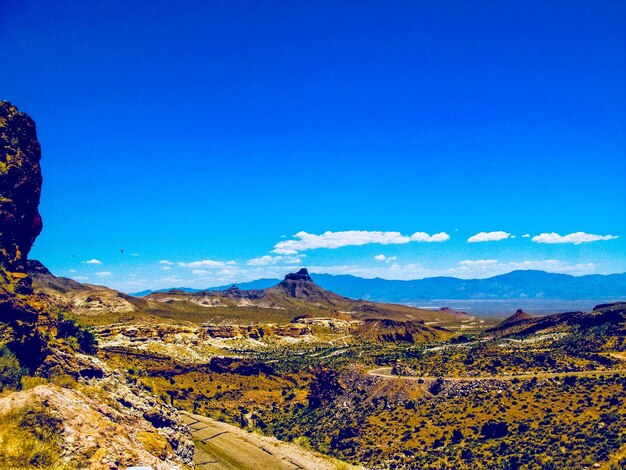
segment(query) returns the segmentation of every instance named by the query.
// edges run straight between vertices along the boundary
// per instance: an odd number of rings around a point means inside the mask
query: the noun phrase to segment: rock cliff
[[[42,181],[40,165],[41,152],[33,120],[10,103],[3,101],[0,105],[0,145],[3,149],[0,153],[0,274],[4,290],[23,294],[31,292],[26,272],[26,260],[34,241],[42,230],[42,221],[38,210]]]
[[[60,468],[117,468],[122,468],[143,463],[157,469],[192,468],[194,448],[189,430],[175,411],[128,380],[123,372],[111,369],[92,355],[97,349],[93,334],[65,317],[67,306],[45,292],[33,293],[29,270],[39,276],[54,278],[41,263],[28,261],[28,255],[35,239],[43,228],[38,208],[42,181],[40,165],[41,152],[33,120],[8,102],[0,102],[0,355],[3,361],[0,372],[0,421],[0,468]],[[40,446],[39,452],[28,447]]]

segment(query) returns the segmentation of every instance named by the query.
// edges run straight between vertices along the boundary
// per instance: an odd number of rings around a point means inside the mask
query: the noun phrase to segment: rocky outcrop
[[[5,291],[24,294],[30,292],[30,287],[26,273],[27,256],[34,241],[41,231],[42,222],[38,209],[42,180],[40,165],[41,152],[33,120],[10,103],[3,101],[0,105],[0,280]]]
[[[237,358],[223,357],[215,357],[210,360],[209,365],[210,370],[217,373],[228,373],[249,376],[263,374],[270,375],[274,374],[274,370],[269,366],[261,362],[250,361]]]
[[[193,467],[194,448],[188,428],[175,411],[127,380],[122,372],[110,370],[96,358],[79,352],[94,352],[96,339],[90,333],[63,317],[69,310],[65,303],[41,290],[33,294],[31,274],[44,280],[55,294],[72,291],[63,287],[69,285],[82,295],[90,311],[95,311],[102,296],[89,297],[95,288],[55,277],[40,263],[26,259],[43,226],[38,210],[42,179],[39,163],[41,154],[33,120],[9,103],[0,101],[0,345],[5,346],[18,360],[21,372],[28,371],[28,380],[43,383],[31,389],[5,394],[0,400],[0,414],[42,413],[58,424],[54,434],[58,436],[62,448],[60,459],[65,468],[121,468],[141,464],[157,469]],[[40,422],[26,421],[18,426],[35,440],[40,438]],[[43,468],[42,462],[15,462],[19,468],[34,466]],[[4,427],[0,432],[0,443],[6,444],[11,437]],[[118,303],[123,301],[118,292],[107,290]],[[2,458],[3,468],[17,468]],[[27,386],[21,381],[14,389]],[[61,387],[49,381],[67,384]]]
[[[176,411],[167,405],[158,402],[156,398],[148,397],[114,377],[107,378],[107,392],[105,398],[86,387],[84,392],[77,389],[64,388],[51,384],[40,385],[32,389],[13,393],[0,399],[0,414],[23,409],[45,409],[47,414],[62,423],[59,436],[62,449],[60,460],[70,468],[124,468],[140,465],[149,465],[156,470],[180,469],[193,466],[194,447],[188,428],[180,423]]]
[[[461,317],[463,317],[474,318],[466,312],[464,311],[459,311],[451,309],[450,307],[445,306],[440,308],[440,312],[457,315]]]
[[[401,321],[370,319],[366,319],[355,327],[354,335],[358,340],[377,343],[394,342],[418,343],[440,339],[446,330],[438,329],[425,325],[423,321]]]
[[[308,325],[289,324],[285,325],[250,325],[246,326],[232,325],[210,325],[203,328],[203,333],[212,338],[246,338],[259,339],[272,336],[296,338],[308,335],[312,335],[312,330]]]
[[[290,273],[285,276],[284,280],[272,289],[283,293],[292,298],[303,299],[313,302],[322,302],[331,306],[335,304],[335,300],[341,299],[341,297],[333,293],[324,290],[314,283],[306,268],[302,268],[296,273]]]
[[[498,337],[503,337],[513,335],[526,336],[540,332],[548,332],[558,328],[566,328],[575,327],[586,329],[605,324],[616,326],[623,329],[626,327],[626,302],[618,302],[596,306],[592,312],[567,312],[544,316],[531,316],[520,310],[514,315],[493,328],[487,329],[485,333]]]
[[[528,320],[535,318],[533,316],[525,312],[521,309],[518,309],[513,315],[504,320],[501,324],[501,326],[507,325],[511,325]]]
[[[42,229],[42,223],[38,208],[42,181],[41,170],[39,164],[41,153],[33,120],[10,103],[3,100],[0,104],[0,321],[6,325],[1,343],[11,343],[22,364],[28,367],[36,367],[38,361],[45,356],[45,341],[34,326],[39,315],[45,311],[42,301],[32,296],[31,280],[27,273],[27,256],[35,239]]]

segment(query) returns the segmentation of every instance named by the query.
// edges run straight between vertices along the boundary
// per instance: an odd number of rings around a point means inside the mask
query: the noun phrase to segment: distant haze
[[[379,279],[366,279],[348,275],[338,276],[323,274],[312,274],[313,280],[322,287],[344,296],[375,301],[401,303],[424,308],[436,309],[447,306],[457,310],[465,310],[472,314],[504,316],[522,308],[529,313],[546,314],[567,311],[590,311],[596,304],[626,299],[626,273],[611,275],[593,275],[576,277],[539,271],[516,271],[486,279],[467,280],[441,277],[410,281],[395,281]],[[236,284],[243,289],[260,289],[272,286],[278,283],[280,279],[261,279],[256,281]],[[211,290],[223,290],[231,285],[213,287]],[[151,291],[136,293],[142,295]]]

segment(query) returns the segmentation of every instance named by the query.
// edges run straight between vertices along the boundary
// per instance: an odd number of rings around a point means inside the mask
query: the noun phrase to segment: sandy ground
[[[324,456],[306,450],[296,445],[252,432],[245,431],[235,426],[220,422],[198,415],[182,412],[184,421],[191,427],[196,448],[195,461],[197,470],[231,470],[235,469],[272,470],[302,469],[311,470],[335,470],[339,468],[345,468],[353,470],[364,468],[352,466],[339,467],[340,462]]]

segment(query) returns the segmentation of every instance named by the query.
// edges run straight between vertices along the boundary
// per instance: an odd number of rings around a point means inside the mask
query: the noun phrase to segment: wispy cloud
[[[300,264],[302,255],[296,256],[286,256],[280,255],[274,256],[266,255],[261,257],[248,260],[247,263],[250,266],[262,266],[275,265],[280,263],[283,264]]]
[[[94,274],[98,277],[103,278],[111,276],[112,273],[108,271],[100,271],[102,272],[97,272]]]
[[[331,274],[338,275],[347,274],[367,278],[372,278],[376,277],[384,279],[409,280],[440,276],[451,276],[465,279],[480,278],[486,278],[518,270],[539,270],[550,272],[577,275],[594,274],[597,270],[597,265],[593,263],[578,263],[572,264],[564,261],[552,259],[544,260],[530,260],[503,262],[492,259],[479,259],[477,260],[463,260],[451,267],[435,269],[426,267],[418,263],[410,263],[402,265],[394,264],[381,264],[377,266],[347,265],[321,266],[310,266],[308,271],[318,274]]]
[[[274,247],[273,252],[282,255],[295,255],[302,251],[317,249],[321,248],[334,249],[349,246],[359,246],[369,244],[379,244],[383,245],[396,244],[405,244],[412,241],[425,242],[438,242],[448,240],[449,236],[443,232],[431,236],[422,232],[417,232],[412,236],[407,236],[395,231],[372,231],[351,230],[337,232],[327,231],[320,235],[312,234],[302,231],[294,235],[294,239],[279,242]]]
[[[160,259],[159,264],[171,266],[172,265],[174,265],[174,263],[168,260],[161,260]]]
[[[541,260],[533,260],[513,261],[503,262],[491,259],[481,260],[466,260],[458,262],[458,267],[448,269],[446,274],[465,278],[476,277],[480,278],[493,276],[506,273],[517,270],[540,270],[548,272],[574,274],[579,275],[596,273],[597,264],[591,263],[577,263],[573,264],[560,260],[553,259]]]
[[[467,242],[472,243],[481,242],[498,241],[510,238],[512,234],[502,231],[494,231],[492,232],[481,232],[472,236],[468,238]]]
[[[223,262],[207,259],[203,260],[196,261],[184,263],[186,262],[179,262],[176,264],[180,267],[193,268],[218,268],[223,267],[227,264]]]
[[[557,233],[554,232],[550,233],[542,233],[531,238],[531,241],[538,243],[557,244],[570,243],[576,245],[597,241],[618,239],[618,236],[610,235],[606,235],[588,234],[584,232],[577,232],[562,236]]]
[[[461,266],[474,267],[490,267],[498,263],[498,261],[497,260],[489,259],[480,259],[478,260],[464,260],[457,263]]]
[[[92,259],[81,262],[84,264],[90,264],[99,265],[103,263],[99,260],[94,258]]]

